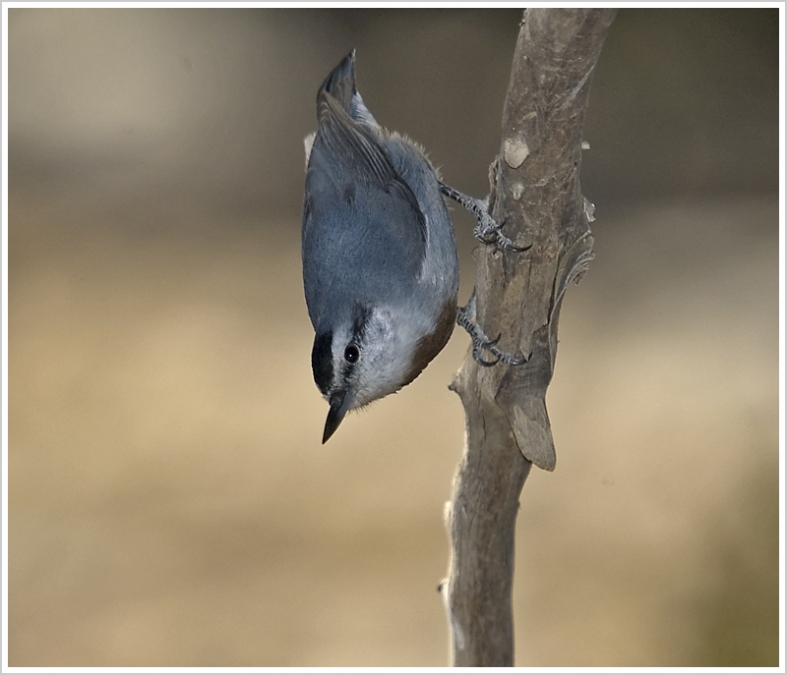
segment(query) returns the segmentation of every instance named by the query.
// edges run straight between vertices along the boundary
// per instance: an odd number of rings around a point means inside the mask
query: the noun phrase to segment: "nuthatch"
[[[478,216],[477,238],[516,250],[487,213],[485,200],[472,199],[444,185],[420,146],[400,134],[383,129],[368,110],[354,83],[355,50],[341,61],[322,84],[317,95],[318,131],[304,139],[307,164],[302,226],[302,254],[304,289],[310,318],[316,333],[311,358],[315,383],[330,404],[322,441],[326,443],[348,412],[394,392],[413,381],[448,342],[456,320],[472,334],[474,357],[486,366],[495,363],[481,360],[481,350],[487,350],[509,365],[524,362],[499,350],[474,321],[474,295],[467,307],[457,310],[459,271],[454,231],[442,194],[457,200]]]

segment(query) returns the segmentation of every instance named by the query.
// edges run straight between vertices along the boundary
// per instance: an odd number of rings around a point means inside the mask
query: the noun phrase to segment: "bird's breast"
[[[418,377],[418,376],[438,353],[444,348],[451,336],[455,323],[457,307],[455,298],[450,298],[442,307],[437,319],[434,330],[424,335],[418,342],[412,356],[410,367],[402,386],[408,384]]]

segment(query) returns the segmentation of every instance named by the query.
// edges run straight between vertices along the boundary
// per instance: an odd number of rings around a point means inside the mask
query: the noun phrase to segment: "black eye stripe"
[[[315,335],[311,358],[314,380],[320,390],[323,394],[327,394],[331,386],[333,378],[332,332],[327,332]]]

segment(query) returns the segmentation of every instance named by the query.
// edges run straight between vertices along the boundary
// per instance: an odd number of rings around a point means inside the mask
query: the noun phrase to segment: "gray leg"
[[[476,316],[476,298],[475,288],[467,305],[458,309],[456,323],[464,328],[471,337],[473,348],[473,357],[481,366],[490,367],[500,362],[513,366],[522,365],[528,360],[520,356],[514,356],[501,350],[496,346],[500,336],[493,340],[489,339],[475,320]],[[482,358],[483,351],[488,351],[497,358],[493,361],[488,361]]]
[[[524,248],[515,246],[511,240],[502,233],[502,225],[498,225],[488,213],[488,198],[479,199],[468,196],[440,182],[441,193],[458,202],[474,215],[478,221],[474,229],[474,236],[485,244],[496,244],[504,249],[521,252],[527,250],[529,246]]]

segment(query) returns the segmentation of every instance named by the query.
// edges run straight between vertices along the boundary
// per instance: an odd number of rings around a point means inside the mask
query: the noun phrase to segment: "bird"
[[[501,352],[474,322],[475,295],[465,308],[458,308],[459,266],[453,225],[443,195],[461,202],[479,218],[476,236],[486,243],[494,240],[516,250],[487,213],[485,200],[476,200],[446,186],[422,146],[400,133],[383,128],[368,109],[355,84],[356,52],[352,49],[329,74],[317,92],[317,131],[305,137],[306,171],[301,234],[304,295],[315,335],[310,359],[315,383],[330,406],[322,437],[323,445],[334,434],[347,413],[395,392],[413,381],[446,345],[458,320],[472,336],[474,356],[484,365],[493,365],[479,356],[486,349],[513,366],[524,360]]]

